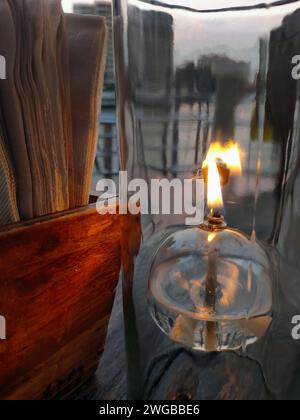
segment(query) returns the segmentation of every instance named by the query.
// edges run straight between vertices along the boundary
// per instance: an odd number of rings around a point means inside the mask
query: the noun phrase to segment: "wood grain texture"
[[[122,286],[120,281],[117,291],[112,315],[110,322],[104,352],[97,370],[96,374],[77,390],[67,397],[71,400],[127,400],[127,385],[126,356],[124,334],[122,294]]]
[[[96,369],[103,349],[120,268],[120,233],[118,216],[111,215],[101,216],[91,207],[58,216],[18,225],[0,232],[0,313],[6,317],[7,325],[7,340],[0,342],[0,399],[33,399],[61,397],[85,381]]]

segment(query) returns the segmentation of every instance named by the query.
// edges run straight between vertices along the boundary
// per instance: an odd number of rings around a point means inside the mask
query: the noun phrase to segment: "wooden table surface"
[[[173,369],[165,369],[157,389],[157,394],[152,395],[153,399],[160,399],[159,395],[164,394],[166,384],[175,386],[172,399],[223,400],[263,400],[286,399],[279,390],[277,395],[271,392],[266,384],[264,369],[255,359],[248,356],[243,358],[237,352],[202,354],[194,355],[183,350],[177,352],[171,363]],[[121,289],[119,284],[109,329],[105,351],[102,358],[96,375],[78,391],[70,395],[69,399],[90,400],[126,400],[126,366]],[[300,385],[294,357],[289,363],[284,361],[277,352],[276,360],[278,365],[292,366],[296,380],[292,381],[292,386],[289,391],[289,399],[300,400]],[[280,382],[282,389],[286,388],[285,380],[289,378],[289,373],[284,374],[282,371]],[[178,388],[178,374],[184,377],[183,383]],[[195,395],[188,394],[190,389],[195,390]]]
[[[199,369],[201,373],[200,384],[193,384],[193,375],[187,371],[185,378],[189,377],[191,382],[186,380],[181,392],[173,391],[178,396],[173,399],[189,399],[189,395],[185,391],[185,387],[202,387],[201,399],[259,399],[272,399],[265,386],[262,372],[257,363],[251,360],[246,360],[233,353],[201,354]],[[121,288],[119,284],[109,329],[105,350],[96,375],[76,392],[70,395],[69,399],[86,400],[126,400],[126,358],[124,338]],[[179,367],[182,372],[181,362],[188,370],[187,354],[178,352],[172,361],[175,377]],[[165,370],[168,381],[172,381],[173,372]],[[239,371],[239,366],[243,362],[243,369]]]
[[[174,399],[182,400],[186,399],[197,400],[271,400],[300,399],[299,344],[288,340],[286,333],[288,326],[281,319],[275,324],[266,340],[271,346],[266,347],[266,357],[263,365],[256,354],[257,349],[251,350],[244,355],[235,352],[215,353],[193,353],[180,348],[167,358],[161,358],[153,369],[153,374],[156,379],[158,371],[160,380],[155,382],[149,399]],[[78,391],[70,395],[69,399],[90,400],[126,400],[126,361],[124,337],[121,288],[119,284],[109,329],[105,350],[96,375]],[[258,346],[258,352],[267,345],[263,342]]]

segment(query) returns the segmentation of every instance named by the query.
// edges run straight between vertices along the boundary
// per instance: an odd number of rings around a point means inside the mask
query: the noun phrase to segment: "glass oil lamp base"
[[[271,273],[269,259],[266,253],[259,243],[250,239],[239,231],[223,227],[211,230],[204,227],[183,230],[169,236],[159,249],[153,262],[149,283],[149,306],[152,317],[162,331],[175,341],[196,350],[213,351],[235,350],[253,343],[263,335],[269,324],[272,304]]]

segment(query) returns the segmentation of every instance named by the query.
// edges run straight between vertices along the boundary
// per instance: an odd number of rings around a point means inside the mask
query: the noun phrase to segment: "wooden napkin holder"
[[[118,215],[99,216],[94,206],[85,208],[20,224],[0,230],[0,315],[6,322],[6,340],[0,339],[0,399],[41,399],[62,398],[86,381],[96,370],[103,350],[120,269],[120,233]]]

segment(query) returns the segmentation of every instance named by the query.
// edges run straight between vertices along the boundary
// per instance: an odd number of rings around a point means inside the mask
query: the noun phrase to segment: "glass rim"
[[[267,0],[263,1],[259,0],[183,0],[137,0],[142,3],[146,3],[150,5],[164,7],[164,8],[182,10],[193,12],[202,13],[212,13],[230,11],[240,11],[260,9],[268,9],[274,7],[282,6],[290,4],[299,2],[299,0]],[[197,3],[199,5],[197,8]]]

